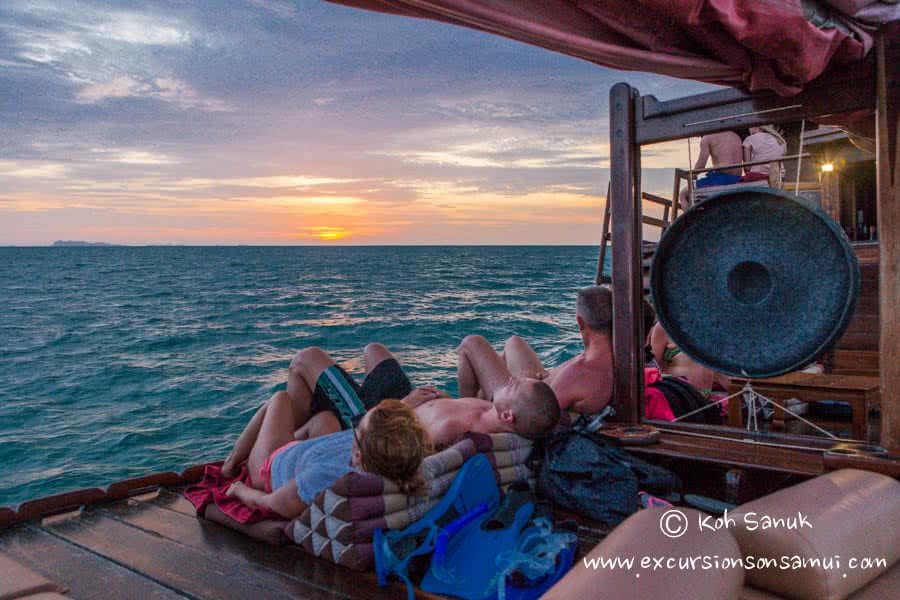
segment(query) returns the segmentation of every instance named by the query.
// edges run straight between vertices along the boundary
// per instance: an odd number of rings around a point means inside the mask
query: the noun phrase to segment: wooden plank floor
[[[94,506],[77,514],[0,530],[0,551],[53,581],[70,588],[69,597],[82,600],[125,599],[241,599],[246,598],[327,600],[348,599],[401,600],[407,597],[405,586],[397,582],[388,587],[378,587],[374,572],[360,573],[308,555],[296,546],[271,546],[196,516],[192,505],[176,490],[162,490],[145,496]],[[580,543],[579,556],[583,556],[609,532],[605,526],[578,517]],[[418,590],[415,598],[427,600],[438,597]],[[575,516],[557,510],[557,522]]]

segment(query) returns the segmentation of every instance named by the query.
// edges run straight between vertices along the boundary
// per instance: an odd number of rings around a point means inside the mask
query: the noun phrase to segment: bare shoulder
[[[606,377],[612,368],[612,364],[611,359],[602,358],[594,359],[588,359],[584,355],[580,355],[562,365],[560,375],[566,378],[573,377],[593,379],[597,377]]]

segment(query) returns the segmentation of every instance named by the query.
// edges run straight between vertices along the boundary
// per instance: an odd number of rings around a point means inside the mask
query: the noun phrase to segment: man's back
[[[589,358],[583,353],[551,370],[546,382],[551,386],[557,396],[561,409],[590,414],[599,412],[611,401],[613,373],[611,356],[602,355]]]
[[[724,165],[740,164],[743,160],[742,145],[742,140],[737,134],[731,131],[726,131],[703,136],[701,144],[707,144],[712,164],[714,168]],[[741,176],[741,167],[736,168],[721,170],[720,171],[727,174]]]

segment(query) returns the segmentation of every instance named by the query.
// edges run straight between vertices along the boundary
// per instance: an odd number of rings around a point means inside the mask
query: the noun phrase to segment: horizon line
[[[178,244],[172,243],[140,244],[95,243],[64,245],[57,245],[51,244],[0,244],[0,248],[60,248],[64,249],[79,248],[103,249],[114,248],[184,247],[194,248],[233,247],[269,247],[288,248],[292,247],[305,248],[329,248],[338,247],[342,248],[359,247],[589,247],[599,246],[599,243],[483,243],[461,244],[431,244],[409,243],[377,244]]]

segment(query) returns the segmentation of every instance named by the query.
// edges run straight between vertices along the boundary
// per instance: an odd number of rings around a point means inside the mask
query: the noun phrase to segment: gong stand
[[[642,96],[628,84],[618,83],[610,90],[610,146],[611,156],[610,195],[613,245],[612,249],[614,379],[614,405],[618,418],[628,422],[640,422],[643,393],[643,344],[641,333],[642,281],[641,258],[641,149],[642,145],[705,135],[724,130],[821,118],[837,114],[876,110],[877,146],[878,230],[880,234],[880,313],[881,319],[880,364],[882,404],[881,446],[900,448],[900,260],[900,169],[898,161],[900,94],[900,22],[884,26],[879,33],[875,52],[863,61],[841,72],[832,72],[808,84],[801,94],[787,98],[770,93],[749,94],[729,89],[661,102],[652,96]],[[689,428],[687,424],[670,424],[668,429]]]

